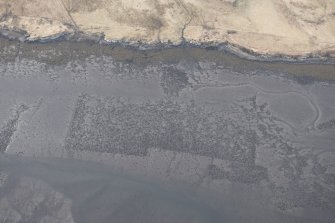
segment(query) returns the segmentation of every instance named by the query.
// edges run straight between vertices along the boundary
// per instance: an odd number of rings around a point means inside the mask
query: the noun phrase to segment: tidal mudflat
[[[248,61],[217,50],[190,48],[139,50],[118,46],[104,46],[93,43],[56,42],[45,44],[31,44],[0,40],[0,222],[255,222],[333,222],[335,210],[335,68],[334,64],[268,62]]]

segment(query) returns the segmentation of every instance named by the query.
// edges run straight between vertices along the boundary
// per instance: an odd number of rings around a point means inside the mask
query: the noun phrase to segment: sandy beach
[[[211,0],[207,1],[197,0],[142,0],[138,1],[120,0],[109,1],[105,0],[88,1],[78,0],[40,0],[28,1],[20,0],[13,2],[6,0],[0,0],[0,29],[4,31],[14,31],[24,35],[20,38],[25,41],[50,40],[66,35],[71,35],[81,33],[87,36],[92,36],[107,42],[121,42],[131,44],[145,44],[154,45],[158,43],[165,45],[179,45],[185,43],[215,45],[224,43],[236,49],[242,49],[247,52],[266,55],[276,55],[314,57],[320,56],[333,57],[335,48],[335,3],[331,0],[270,0],[266,1],[258,0]]]

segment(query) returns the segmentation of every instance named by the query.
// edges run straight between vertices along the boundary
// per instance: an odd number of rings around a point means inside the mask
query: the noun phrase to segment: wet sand
[[[29,44],[5,40],[0,40],[0,149],[2,153],[0,160],[0,215],[17,222],[24,218],[31,222],[43,219],[54,219],[50,222],[101,222],[111,218],[116,222],[155,222],[162,218],[169,222],[330,222],[334,217],[334,164],[335,104],[334,65],[311,62],[265,62],[245,60],[226,52],[211,49],[185,48],[142,50],[118,46],[109,47],[87,42],[57,42],[45,44]],[[15,201],[24,199],[32,201],[21,206]],[[36,205],[36,211],[26,207]],[[43,208],[49,209],[44,215]]]
[[[247,71],[250,73],[254,73],[260,70],[275,73],[279,75],[287,74],[292,78],[297,78],[303,81],[308,81],[308,79],[325,80],[334,80],[335,61],[330,58],[299,59],[280,57],[261,57],[261,55],[242,54],[231,51],[229,49],[209,46],[205,48],[188,45],[176,47],[169,47],[165,48],[164,45],[158,45],[151,47],[144,44],[142,49],[140,45],[131,46],[118,43],[109,45],[99,44],[95,40],[89,41],[53,41],[46,43],[24,43],[17,41],[11,41],[1,37],[0,45],[1,47],[2,62],[12,62],[16,59],[18,55],[23,59],[33,59],[50,66],[65,65],[71,60],[84,61],[91,57],[112,57],[114,61],[120,62],[131,63],[138,66],[144,66],[152,64],[169,63],[177,63],[181,60],[196,61],[207,61],[215,63],[219,66],[223,66],[233,71],[240,72]]]

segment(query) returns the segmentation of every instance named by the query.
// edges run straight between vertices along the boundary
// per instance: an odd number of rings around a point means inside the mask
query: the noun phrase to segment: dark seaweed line
[[[292,56],[281,54],[260,54],[244,47],[226,42],[221,42],[195,43],[183,41],[179,44],[165,43],[160,42],[152,44],[147,44],[140,41],[136,42],[118,41],[109,41],[105,40],[104,34],[96,34],[88,35],[82,32],[69,33],[67,32],[61,33],[44,38],[32,39],[34,40],[28,39],[29,35],[24,30],[16,30],[0,29],[0,37],[14,41],[18,41],[28,43],[43,44],[55,42],[69,41],[80,42],[84,42],[109,46],[114,47],[121,47],[144,51],[147,50],[158,50],[178,48],[197,48],[209,50],[223,51],[243,59],[254,61],[267,62],[279,62],[295,64],[335,64],[335,58],[331,57],[327,53],[314,53],[298,56]]]

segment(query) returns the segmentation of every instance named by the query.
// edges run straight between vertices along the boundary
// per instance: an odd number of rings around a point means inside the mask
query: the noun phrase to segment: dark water
[[[140,51],[118,47],[112,48],[84,43],[25,44],[1,40],[0,75],[0,200],[0,222],[236,222],[333,222],[335,210],[335,104],[334,65],[309,64],[265,63],[243,60],[223,52],[200,49],[175,49]]]

